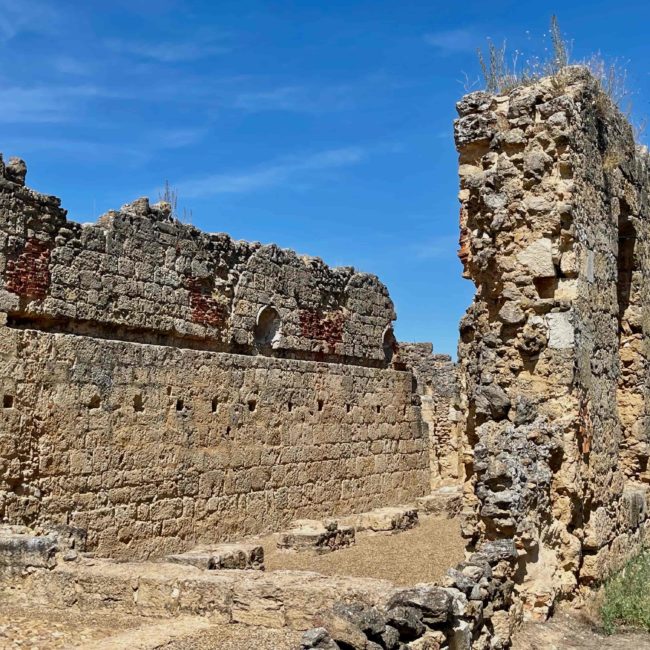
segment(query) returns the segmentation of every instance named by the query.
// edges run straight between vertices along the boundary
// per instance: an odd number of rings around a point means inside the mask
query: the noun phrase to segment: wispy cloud
[[[74,85],[68,86],[43,85],[30,87],[15,86],[3,87],[0,96],[0,123],[54,123],[67,121],[73,117],[78,110],[80,101],[102,96],[111,96],[107,92],[93,85]]]
[[[229,51],[229,48],[213,40],[209,41],[204,40],[182,41],[154,42],[138,41],[122,39],[108,39],[105,44],[115,52],[134,56],[139,58],[152,60],[161,63],[182,63],[206,58]]]
[[[195,128],[180,128],[160,129],[152,132],[147,135],[147,140],[158,149],[179,149],[193,144],[197,142],[207,133],[207,129],[200,127]]]
[[[0,42],[9,40],[21,33],[30,32],[40,33],[54,31],[59,23],[61,15],[53,5],[36,0],[0,0]]]
[[[345,85],[326,87],[315,87],[288,85],[262,91],[242,92],[235,96],[232,103],[233,107],[252,112],[273,111],[306,112],[319,112],[349,108],[352,104],[353,89],[349,86]]]
[[[70,56],[61,55],[51,59],[50,63],[55,71],[64,75],[85,76],[89,76],[92,72],[92,68],[87,61],[83,61],[79,58]]]
[[[312,173],[356,164],[362,161],[367,153],[362,148],[356,147],[349,147],[325,151],[305,156],[288,158],[245,172],[230,174],[215,174],[179,183],[177,187],[179,194],[186,198],[198,198],[230,193],[247,193],[285,184],[290,181],[294,181]]]
[[[101,157],[102,160],[119,160],[134,166],[140,166],[149,162],[159,152],[178,149],[191,145],[205,134],[206,130],[201,128],[193,129],[184,129],[154,130],[143,133],[138,139],[132,138],[125,141],[66,138],[56,137],[4,138],[1,144],[5,153],[9,152],[21,156],[34,152],[52,152],[64,155],[68,158],[87,161]]]
[[[461,28],[431,33],[424,36],[425,42],[439,50],[443,54],[447,55],[468,52],[472,52],[481,44],[480,39],[473,29]]]
[[[455,256],[458,248],[458,235],[440,235],[424,241],[423,241],[412,246],[411,249],[416,258],[423,260],[440,259]]]

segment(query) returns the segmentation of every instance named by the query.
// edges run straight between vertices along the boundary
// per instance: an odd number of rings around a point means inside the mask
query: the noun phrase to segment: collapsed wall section
[[[57,198],[40,195],[24,187],[24,165],[14,160],[0,167],[0,515],[2,522],[83,530],[91,550],[113,557],[145,558],[187,549],[198,542],[213,542],[280,529],[295,518],[332,516],[406,502],[428,492],[428,453],[410,373],[387,367],[395,349],[390,325],[395,313],[387,292],[375,277],[348,269],[330,269],[321,262],[270,246],[235,242],[224,235],[206,235],[171,218],[168,205],[137,201],[89,226],[68,222]]]
[[[95,225],[69,222],[58,198],[41,195],[24,186],[24,173],[17,175],[0,161],[0,310],[9,315],[9,324],[37,326],[55,331],[70,331],[145,342],[170,342],[189,347],[252,354],[347,362],[385,368],[391,356],[393,305],[385,286],[373,275],[357,272],[352,267],[328,268],[319,258],[307,257],[272,245],[235,241],[225,234],[207,234],[172,217],[170,204],[151,205],[145,198],[103,215]]]
[[[586,70],[574,67],[555,76],[500,96],[472,92],[459,103],[455,134],[460,157],[461,247],[459,254],[466,274],[477,286],[476,296],[460,325],[459,362],[465,413],[466,472],[474,495],[468,500],[465,533],[471,540],[515,538],[520,553],[519,594],[528,613],[545,617],[557,597],[573,593],[577,585],[598,582],[640,547],[645,517],[648,446],[648,260],[648,154],[636,148],[630,126]]]
[[[463,419],[459,409],[459,398],[456,366],[449,355],[433,353],[432,343],[399,343],[399,358],[413,372],[416,384],[416,391],[420,398],[421,416],[429,441],[429,447],[432,490],[445,486],[457,485],[462,479],[460,423]]]

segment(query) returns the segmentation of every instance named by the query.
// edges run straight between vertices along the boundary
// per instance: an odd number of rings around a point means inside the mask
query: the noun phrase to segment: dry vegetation
[[[627,86],[627,67],[619,61],[607,63],[598,52],[585,60],[571,61],[571,43],[562,34],[557,17],[552,15],[548,35],[544,35],[544,41],[549,37],[550,45],[543,46],[544,54],[525,57],[521,51],[515,50],[510,56],[505,39],[499,47],[488,38],[487,55],[478,47],[477,54],[486,92],[504,94],[517,87],[534,83],[544,77],[552,77],[558,85],[558,90],[563,91],[562,72],[570,65],[584,65],[589,69],[599,84],[604,96],[610,99],[630,118],[632,109],[631,96]],[[633,124],[636,139],[640,139],[645,130],[645,120]]]

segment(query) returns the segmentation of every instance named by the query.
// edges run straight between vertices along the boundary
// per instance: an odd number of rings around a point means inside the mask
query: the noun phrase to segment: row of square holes
[[[133,400],[133,408],[135,412],[144,412],[144,404],[141,395],[137,394]],[[3,397],[3,408],[8,409],[13,408],[14,402],[14,396],[6,394]],[[95,395],[91,399],[88,405],[88,409],[98,409],[102,405],[99,396]],[[185,410],[185,404],[183,398],[178,398],[176,402],[176,411],[181,412]],[[248,400],[248,408],[250,412],[255,412],[258,403],[254,400]],[[218,408],[218,402],[216,398],[212,398],[211,409],[213,413],[216,413]],[[317,407],[319,412],[323,410],[324,406],[324,400],[320,399],[317,402]],[[290,413],[293,408],[293,404],[288,401],[287,408]],[[351,410],[351,405],[346,403],[346,411],[348,414]],[[376,405],[376,412],[381,413],[381,405]]]
[[[144,411],[144,407],[142,403],[142,399],[140,395],[136,395],[134,399],[134,411]],[[252,412],[256,410],[257,404],[256,400],[248,400],[248,409]],[[179,398],[176,403],[176,411],[182,411],[185,409],[183,400]],[[218,402],[216,398],[212,398],[211,409],[213,413],[216,413],[218,408]],[[319,412],[323,410],[324,406],[324,400],[320,399],[317,402],[317,408]],[[290,413],[293,409],[293,404],[288,401],[287,408]],[[348,414],[351,410],[351,405],[346,403],[346,411]],[[381,413],[381,406],[377,404],[375,408],[377,413]]]

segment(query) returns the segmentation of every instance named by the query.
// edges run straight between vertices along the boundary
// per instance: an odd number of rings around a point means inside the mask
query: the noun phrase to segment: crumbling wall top
[[[144,197],[105,214],[93,225],[68,221],[58,199],[41,195],[24,186],[26,167],[22,161],[12,158],[8,164],[0,163],[0,310],[9,314],[9,322],[24,323],[30,321],[65,329],[96,326],[96,335],[137,337],[145,343],[165,338],[226,351],[268,354],[322,360],[347,360],[368,365],[387,365],[385,338],[396,316],[386,287],[374,276],[349,267],[331,268],[317,258],[302,256],[274,245],[235,241],[224,233],[207,234],[174,218],[169,203],[152,204]]]

